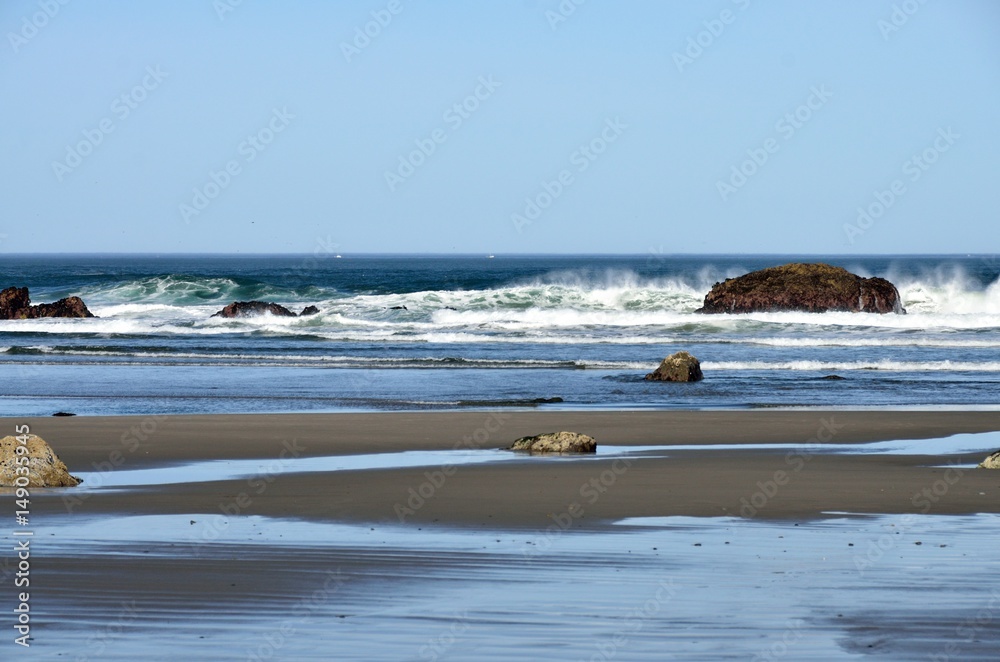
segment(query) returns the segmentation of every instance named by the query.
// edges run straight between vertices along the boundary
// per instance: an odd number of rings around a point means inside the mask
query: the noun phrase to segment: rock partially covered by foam
[[[27,439],[23,445],[17,437],[9,436],[0,439],[0,486],[11,487],[17,486],[17,477],[26,473],[28,480],[26,487],[66,487],[75,486],[82,482],[79,478],[70,475],[66,466],[43,439],[35,435],[27,435]],[[20,475],[17,468],[22,468]],[[19,452],[19,447],[24,449]]]
[[[705,298],[703,307],[694,312],[701,313],[739,313],[791,311],[810,312],[841,311],[879,313],[905,313],[898,290],[890,281],[880,278],[864,278],[839,267],[823,264],[794,263],[760,270],[715,284]]]
[[[213,315],[211,317],[236,318],[250,317],[268,314],[276,316],[287,317],[295,317],[296,314],[283,306],[272,302],[255,301],[235,301]]]

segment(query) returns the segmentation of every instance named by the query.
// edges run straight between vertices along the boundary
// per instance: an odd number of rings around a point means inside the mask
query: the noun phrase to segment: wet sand
[[[999,649],[1000,597],[989,594],[1000,582],[1000,472],[970,469],[985,453],[957,453],[962,437],[943,438],[922,454],[835,454],[827,446],[896,439],[929,439],[1000,429],[999,412],[752,411],[688,412],[505,412],[28,419],[0,421],[0,427],[25,423],[52,444],[71,470],[88,478],[83,488],[33,493],[35,627],[33,651],[57,659],[156,659],[158,646],[194,659],[666,659],[752,658],[823,659],[881,654],[891,660],[939,653],[955,659],[990,659]],[[567,428],[596,436],[604,449],[596,458],[507,457],[494,451],[520,435]],[[493,454],[485,463],[393,466],[404,454],[455,449]],[[173,478],[145,485],[114,485],[110,477],[174,466]],[[256,472],[227,478],[227,468],[249,458],[259,460]],[[387,453],[383,462],[359,469],[346,456]],[[713,444],[788,444],[788,449],[712,449]],[[345,456],[343,469],[310,472],[309,458],[328,467],[331,456]],[[0,560],[6,584],[11,570],[9,554]],[[935,600],[910,604],[914,590]],[[705,446],[705,450],[636,447]]]
[[[737,515],[774,518],[816,518],[826,511],[881,513],[923,512],[925,501],[913,497],[945,476],[946,469],[930,466],[926,457],[830,455],[808,451],[816,443],[848,444],[881,440],[930,438],[1000,429],[1000,412],[819,412],[501,412],[401,413],[320,415],[79,418],[27,420],[34,432],[49,440],[72,471],[97,473],[209,460],[262,459],[262,478],[161,485],[128,496],[129,511],[148,513],[218,512],[343,520],[414,522],[529,528],[552,524],[552,515],[567,512],[575,502],[582,511],[574,526],[636,516],[714,516]],[[283,475],[287,459],[445,449],[496,449],[523,435],[563,429],[591,434],[604,446],[788,443],[790,450],[689,452],[631,460],[526,457],[520,462],[489,463],[465,467],[434,466],[311,474]],[[934,513],[1000,512],[995,475],[970,471],[932,503]],[[123,508],[120,493],[96,490],[71,509],[76,513],[114,514]],[[775,492],[762,507],[743,507],[761,490]],[[964,463],[981,461],[981,454],[950,457]],[[40,507],[66,512],[65,504],[41,502]]]

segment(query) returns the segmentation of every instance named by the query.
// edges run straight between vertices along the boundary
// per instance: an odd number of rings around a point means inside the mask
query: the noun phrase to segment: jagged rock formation
[[[0,291],[0,319],[12,320],[62,317],[69,318],[90,318],[94,317],[80,297],[73,296],[65,298],[52,303],[31,305],[28,287],[10,287]]]

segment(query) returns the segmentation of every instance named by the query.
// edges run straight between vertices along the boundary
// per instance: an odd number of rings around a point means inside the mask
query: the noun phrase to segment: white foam
[[[768,370],[791,371],[853,371],[874,370],[899,372],[956,371],[978,371],[993,372],[1000,371],[1000,361],[971,362],[967,361],[895,361],[889,360],[844,362],[808,360],[789,361],[703,361],[702,368],[708,370]]]

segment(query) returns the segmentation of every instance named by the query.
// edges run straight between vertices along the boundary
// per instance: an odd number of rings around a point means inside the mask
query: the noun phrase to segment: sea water
[[[907,407],[1000,408],[1000,258],[993,256],[545,256],[438,256],[320,255],[81,256],[11,255],[0,266],[0,287],[28,286],[34,303],[75,295],[82,297],[97,318],[0,321],[0,416],[48,415],[60,410],[83,414],[213,413],[451,409],[476,407],[601,408]],[[789,261],[828,262],[864,276],[886,277],[899,287],[907,315],[836,312],[703,315],[694,313],[714,282]],[[686,349],[701,360],[706,380],[689,384],[645,382],[643,378],[666,354]],[[211,316],[235,300],[270,300],[296,311],[313,304],[321,311],[312,317],[225,319]]]

